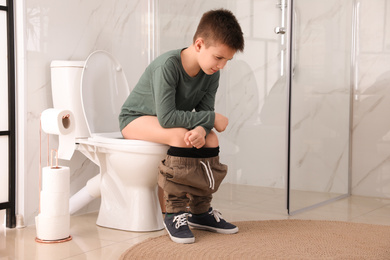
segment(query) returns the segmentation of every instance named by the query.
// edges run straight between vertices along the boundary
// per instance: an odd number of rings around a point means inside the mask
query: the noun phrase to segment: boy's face
[[[211,75],[220,70],[224,68],[227,62],[232,59],[236,51],[227,46],[223,44],[216,43],[207,47],[202,39],[198,39],[195,43],[198,51],[198,63],[201,68],[206,74]]]

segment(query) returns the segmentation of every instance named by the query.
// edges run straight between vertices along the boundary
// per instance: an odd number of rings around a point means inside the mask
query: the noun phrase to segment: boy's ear
[[[202,49],[201,48],[205,46],[204,41],[202,38],[197,38],[195,41],[194,46],[196,51],[198,52]]]

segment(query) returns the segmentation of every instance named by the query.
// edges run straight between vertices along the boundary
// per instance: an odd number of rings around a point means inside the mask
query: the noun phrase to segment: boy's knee
[[[207,136],[206,139],[206,143],[204,147],[212,148],[217,147],[219,146],[219,142],[217,134],[213,131],[211,130]]]
[[[192,148],[192,145],[187,145],[184,140],[184,138],[185,134],[190,130],[188,130],[184,128],[176,128],[174,132],[171,133],[169,145],[172,146],[184,148]]]

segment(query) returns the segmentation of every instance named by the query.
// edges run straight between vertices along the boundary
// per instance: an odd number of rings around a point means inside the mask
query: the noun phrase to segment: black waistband
[[[219,155],[219,147],[211,148],[202,148],[198,149],[193,147],[194,148],[184,148],[171,146],[166,153],[171,156],[183,157],[192,158],[209,158],[214,157]]]

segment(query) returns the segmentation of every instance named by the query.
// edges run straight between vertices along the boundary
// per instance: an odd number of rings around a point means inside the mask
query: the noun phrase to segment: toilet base
[[[154,188],[144,188],[132,189],[131,194],[128,194],[127,198],[137,198],[124,204],[120,203],[115,205],[112,201],[122,201],[120,200],[112,200],[109,195],[104,194],[103,188],[102,191],[101,204],[96,224],[99,226],[109,228],[128,231],[142,232],[146,232],[162,230],[164,228],[163,223],[163,217],[157,195],[157,186]]]
[[[159,201],[157,184],[158,166],[161,160],[166,157],[167,146],[146,144],[137,146],[129,144],[125,146],[106,145],[99,143],[90,143],[80,140],[78,148],[81,152],[100,167],[100,186],[101,204],[96,224],[99,226],[126,231],[145,232],[155,231],[164,229],[163,218]]]

